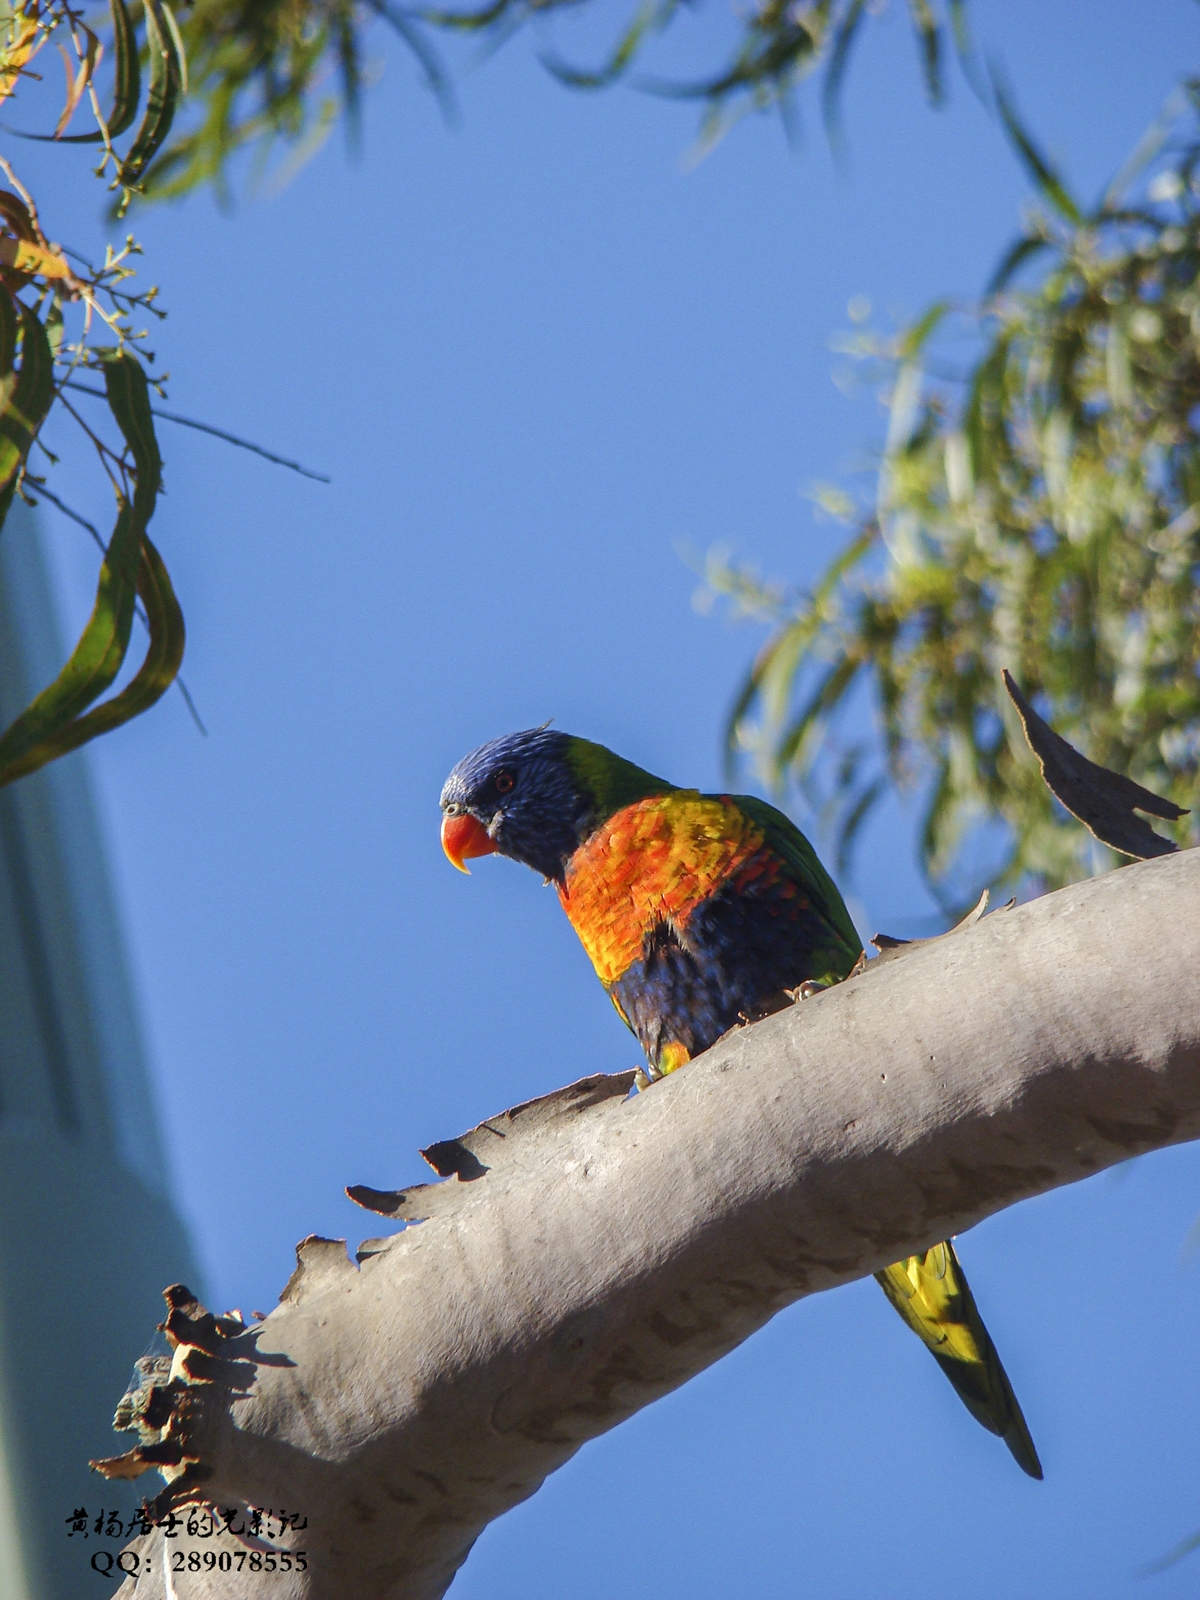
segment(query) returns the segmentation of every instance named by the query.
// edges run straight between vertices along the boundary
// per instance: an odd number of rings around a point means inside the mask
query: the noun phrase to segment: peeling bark
[[[730,1035],[685,1069],[629,1100],[627,1076],[591,1079],[507,1113],[428,1153],[445,1181],[392,1194],[360,1189],[355,1198],[399,1220],[430,1219],[361,1248],[356,1269],[340,1241],[305,1240],[279,1307],[258,1325],[213,1317],[176,1292],[167,1324],[177,1344],[170,1374],[154,1366],[124,1412],[171,1481],[161,1503],[285,1507],[307,1515],[307,1529],[271,1540],[270,1549],[306,1552],[306,1572],[187,1572],[188,1553],[242,1548],[233,1541],[150,1535],[130,1548],[145,1563],[135,1595],[290,1600],[437,1600],[487,1523],[527,1497],[584,1443],[699,1372],[797,1298],[855,1279],[958,1232],[1002,1208],[1150,1149],[1200,1137],[1200,850],[1137,865],[983,919]],[[186,1568],[166,1586],[164,1558],[180,1550]]]

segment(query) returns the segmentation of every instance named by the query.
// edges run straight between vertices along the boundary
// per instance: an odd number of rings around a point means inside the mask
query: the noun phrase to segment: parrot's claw
[[[795,990],[781,990],[761,998],[752,1010],[739,1011],[736,1026],[748,1026],[789,1007],[797,997]]]
[[[793,992],[797,1002],[809,999],[823,992],[828,985],[812,980],[806,980],[797,987]]]

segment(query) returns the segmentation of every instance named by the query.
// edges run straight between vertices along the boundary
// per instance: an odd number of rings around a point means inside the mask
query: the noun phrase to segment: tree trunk
[[[371,1245],[357,1270],[338,1242],[308,1240],[278,1309],[248,1331],[176,1305],[174,1380],[141,1390],[143,1458],[177,1456],[176,1511],[189,1483],[220,1508],[249,1505],[304,1515],[308,1527],[279,1535],[276,1519],[259,1551],[305,1551],[306,1571],[252,1571],[244,1545],[231,1538],[148,1535],[123,1558],[144,1565],[136,1597],[160,1595],[326,1600],[433,1600],[443,1594],[485,1525],[528,1496],[584,1443],[704,1369],[798,1297],[848,1282],[964,1229],[1006,1206],[1143,1152],[1200,1136],[1200,850],[1187,851],[1063,890],[871,967],[835,989],[733,1033],[683,1071],[626,1100],[628,1078],[592,1079],[499,1118],[430,1152],[451,1178],[395,1198],[397,1217],[431,1219]],[[190,1552],[214,1558],[212,1573],[188,1571]]]

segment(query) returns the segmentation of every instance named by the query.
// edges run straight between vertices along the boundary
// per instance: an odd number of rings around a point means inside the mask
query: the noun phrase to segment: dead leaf
[[[1002,674],[1005,686],[1020,716],[1029,746],[1037,757],[1044,780],[1054,795],[1098,840],[1125,855],[1143,860],[1175,852],[1179,846],[1158,834],[1143,819],[1134,815],[1135,809],[1172,822],[1188,814],[1187,810],[1139,785],[1132,780],[1090,761],[1059,735],[1037,714],[1006,668]]]

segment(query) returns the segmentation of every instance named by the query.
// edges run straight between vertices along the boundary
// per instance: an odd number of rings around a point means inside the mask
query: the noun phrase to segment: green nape
[[[603,746],[575,736],[568,736],[566,758],[574,775],[595,800],[597,821],[602,821],[626,806],[648,797],[672,792],[677,786],[652,775]]]
[[[928,1251],[899,1262],[875,1274],[888,1299],[907,1325],[924,1341],[975,1420],[1003,1439],[1019,1466],[1033,1479],[1041,1480],[1044,1474],[1021,1409],[993,1342],[985,1326],[951,1242],[945,1241]]]

